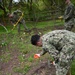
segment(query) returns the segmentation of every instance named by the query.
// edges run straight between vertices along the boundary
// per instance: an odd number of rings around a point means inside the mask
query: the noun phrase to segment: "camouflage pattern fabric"
[[[74,27],[74,23],[75,25],[74,20],[74,19],[69,20],[71,21],[65,22],[64,26],[65,24],[65,29],[71,31]]]
[[[51,56],[53,56],[54,59],[56,63],[55,68],[56,66],[56,75],[66,75],[70,67],[73,60],[74,60],[75,50],[75,33],[65,30],[57,30],[50,32],[42,36],[43,46],[43,51],[39,54],[43,55],[48,52]]]
[[[22,12],[19,10],[17,10],[11,13],[13,14],[10,15],[14,16],[10,19],[14,25],[16,23],[22,15]],[[27,27],[24,19],[22,18],[18,24],[18,32],[20,32],[20,24],[22,24],[23,25],[25,30],[28,30],[28,27]]]
[[[75,9],[73,4],[71,3],[68,5],[67,5],[64,15],[65,24],[64,25],[66,30],[67,30],[71,31],[74,26],[74,13]]]

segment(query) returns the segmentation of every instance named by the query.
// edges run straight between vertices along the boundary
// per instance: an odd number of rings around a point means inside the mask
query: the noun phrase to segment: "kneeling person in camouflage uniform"
[[[43,49],[43,51],[39,54],[40,56],[43,55],[48,52],[54,59],[55,63],[56,73],[56,75],[71,75],[70,73],[68,74],[68,72],[71,66],[72,61],[74,60],[75,52],[75,33],[65,30],[54,30],[56,31],[49,32],[46,34],[42,36],[37,35],[33,35],[31,38],[31,43],[36,46],[42,47]]]

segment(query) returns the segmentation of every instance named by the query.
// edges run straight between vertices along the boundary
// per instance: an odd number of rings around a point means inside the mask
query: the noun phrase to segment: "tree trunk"
[[[9,13],[11,13],[12,5],[12,1],[14,0],[10,0],[8,10],[9,8]]]

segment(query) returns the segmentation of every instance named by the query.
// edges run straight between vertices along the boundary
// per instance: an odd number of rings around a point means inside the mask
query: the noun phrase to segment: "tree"
[[[14,0],[10,0],[8,8],[10,13],[11,13],[12,5],[12,1]]]
[[[12,1],[14,0],[7,0],[9,1],[4,0],[0,0],[0,9],[4,11],[4,15],[7,15],[8,12],[11,12],[12,5]]]
[[[0,0],[0,9],[4,11],[4,14],[6,14],[6,10],[4,6],[4,0]]]

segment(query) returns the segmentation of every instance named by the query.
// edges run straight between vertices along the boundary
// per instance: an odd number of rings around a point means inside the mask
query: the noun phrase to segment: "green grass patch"
[[[43,28],[49,26],[62,25],[64,24],[63,19],[62,21],[58,20],[53,21],[52,19],[52,21],[48,21],[38,22],[27,22],[27,26],[30,28],[36,28],[34,27],[39,28]]]
[[[64,24],[63,19],[62,21],[58,20],[54,20],[56,21],[53,20],[52,21],[48,21],[38,22],[26,22],[26,24],[29,29],[34,28],[43,28],[49,26],[62,25]],[[0,27],[0,33],[3,33],[1,32],[6,33],[4,32],[8,33],[17,33],[17,26],[15,26],[14,30],[13,27],[14,26],[8,25],[6,26],[5,26],[8,31],[8,32],[1,26]],[[24,30],[23,24],[22,26],[21,24],[21,29]],[[13,29],[13,30],[12,31],[12,29]]]
[[[10,53],[5,53],[7,54],[2,54],[0,57],[0,58],[2,62],[7,62],[5,63],[9,62],[10,58],[11,60],[11,56]]]
[[[72,64],[71,71],[72,75],[75,75],[75,59]]]
[[[30,68],[30,66],[29,65],[25,65],[23,68],[17,67],[15,67],[13,68],[14,72],[23,73],[21,74],[26,74]]]
[[[31,55],[28,59],[29,62],[33,62],[34,59]]]

